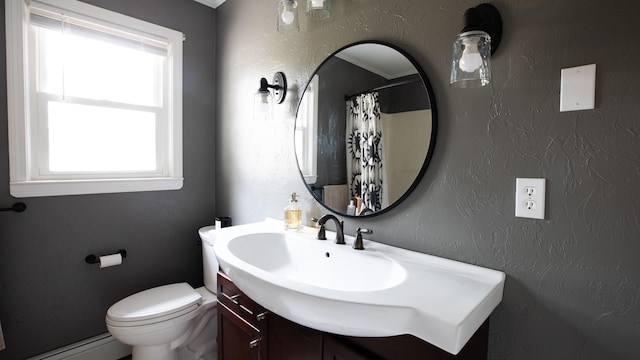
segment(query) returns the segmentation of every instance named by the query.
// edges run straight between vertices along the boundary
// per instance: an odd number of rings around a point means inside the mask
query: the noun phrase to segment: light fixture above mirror
[[[464,13],[465,26],[453,43],[452,65],[450,79],[450,84],[455,87],[480,87],[489,84],[491,80],[491,57],[495,52],[500,42],[502,31],[502,21],[498,10],[491,4],[484,3],[469,9]]]
[[[298,2],[295,0],[279,0],[277,7],[277,15],[276,20],[278,33],[290,33],[300,31],[298,16]],[[307,17],[317,20],[321,20],[329,18],[332,12],[331,0],[306,0],[306,13]]]
[[[299,23],[298,18],[297,5],[296,1],[292,0],[279,0],[278,4],[277,21],[277,30],[282,33],[297,32],[299,31]]]
[[[331,17],[331,0],[307,0],[307,10],[306,12],[308,17],[316,19],[325,19]]]

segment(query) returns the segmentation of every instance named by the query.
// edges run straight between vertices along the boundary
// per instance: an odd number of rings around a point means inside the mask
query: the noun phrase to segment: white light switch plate
[[[560,112],[593,109],[595,108],[595,88],[596,64],[587,65],[563,69],[561,71]]]
[[[544,219],[545,213],[545,204],[546,180],[543,178],[517,178],[516,181],[515,204],[515,216],[518,217],[538,219]]]

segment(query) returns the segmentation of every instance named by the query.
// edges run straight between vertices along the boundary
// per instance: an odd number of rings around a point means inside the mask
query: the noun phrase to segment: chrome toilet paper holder
[[[89,255],[85,258],[85,262],[86,262],[90,264],[99,264],[100,262],[100,256],[93,255]],[[122,249],[112,255],[119,254],[121,255],[123,259],[126,258],[126,254],[127,254],[126,250]]]

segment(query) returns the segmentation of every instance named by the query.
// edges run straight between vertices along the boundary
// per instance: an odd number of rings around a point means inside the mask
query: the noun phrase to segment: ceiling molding
[[[415,66],[400,53],[394,49],[374,43],[365,43],[343,49],[335,56],[373,73],[383,77],[389,80],[418,73]]]
[[[214,9],[218,7],[223,4],[226,0],[194,0],[196,1],[207,6],[214,8]]]

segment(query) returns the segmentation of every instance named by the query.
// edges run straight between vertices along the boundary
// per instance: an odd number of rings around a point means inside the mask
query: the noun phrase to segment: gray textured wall
[[[495,1],[504,19],[505,34],[493,61],[493,83],[482,89],[455,89],[448,86],[451,43],[462,26],[463,11],[481,1],[430,0],[336,1],[334,16],[324,23],[312,23],[301,16],[301,32],[284,36],[275,31],[275,1],[230,0],[218,9],[217,47],[217,162],[216,213],[234,217],[234,223],[258,222],[266,216],[281,218],[290,191],[305,195],[303,202],[308,215],[320,211],[306,191],[297,171],[293,147],[294,116],[300,90],[326,55],[349,43],[370,38],[395,43],[415,57],[432,81],[439,114],[439,131],[435,155],[426,175],[412,196],[397,208],[375,219],[346,220],[345,231],[352,235],[357,225],[374,229],[374,240],[504,271],[507,275],[504,299],[491,318],[490,356],[494,359],[636,359],[640,350],[640,238],[640,91],[637,59],[640,49],[631,37],[640,3],[628,0],[579,0]],[[595,110],[559,113],[560,69],[590,63],[597,63],[597,106]],[[252,121],[250,105],[260,77],[271,78],[276,71],[285,71],[290,84],[286,102],[278,107],[276,119],[268,123]],[[543,177],[547,179],[547,215],[545,221],[514,218],[515,177]]]
[[[175,191],[32,198],[22,199],[29,208],[23,213],[0,213],[0,317],[8,349],[0,351],[0,360],[22,359],[105,332],[104,316],[108,307],[118,300],[136,291],[170,282],[187,281],[194,286],[202,285],[201,249],[198,245],[197,228],[212,223],[214,204],[214,123],[215,11],[193,1],[177,0],[91,0],[87,2],[184,32],[188,36],[184,46],[184,189]],[[17,200],[9,195],[5,58],[4,0],[0,8],[0,70],[0,207],[8,206]],[[126,249],[129,255],[121,266],[99,270],[97,266],[85,264],[84,259],[88,254],[103,254],[121,249]]]

